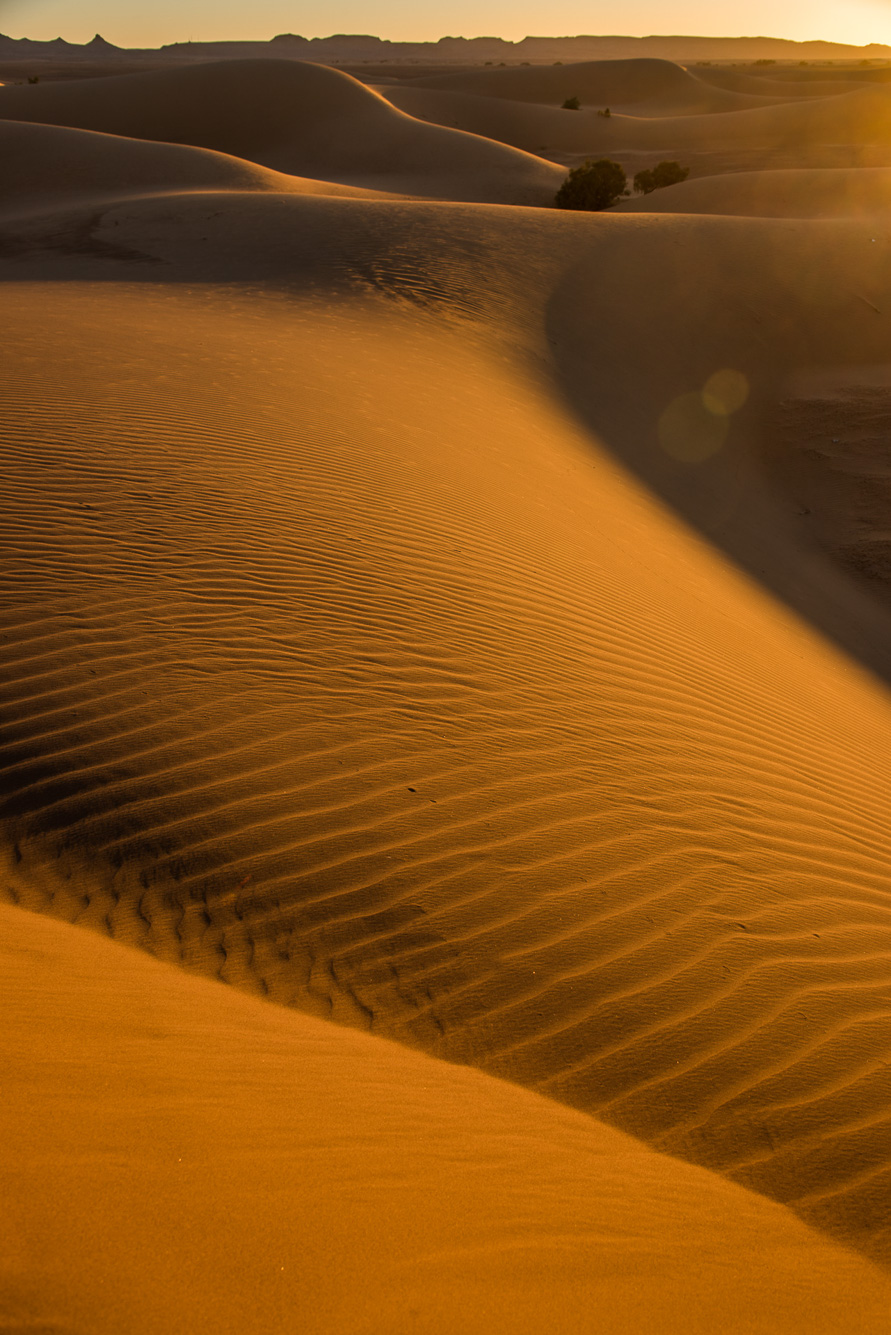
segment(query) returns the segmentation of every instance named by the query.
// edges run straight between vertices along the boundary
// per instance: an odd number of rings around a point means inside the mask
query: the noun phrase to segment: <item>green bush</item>
[[[622,195],[626,188],[627,178],[621,166],[612,160],[602,159],[597,161],[586,160],[582,165],[571,170],[556,196],[555,203],[558,208],[592,211],[601,211],[611,207]]]
[[[574,97],[567,98],[562,105],[561,109],[579,110],[581,105],[578,96],[572,96]]]
[[[646,195],[657,189],[680,183],[686,180],[689,175],[689,168],[681,167],[677,161],[663,161],[651,170],[644,170],[636,174],[634,178],[634,189],[636,193]]]

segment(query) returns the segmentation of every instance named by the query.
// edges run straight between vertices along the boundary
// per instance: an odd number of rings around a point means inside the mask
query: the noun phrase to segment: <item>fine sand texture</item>
[[[175,72],[196,145],[150,119],[149,75],[57,86],[84,125],[40,126],[36,88],[0,89],[7,144],[23,185],[0,199],[3,593],[0,615],[0,826],[10,950],[25,971],[58,946],[85,1041],[146,1056],[109,999],[138,985],[164,1036],[148,1082],[115,1061],[52,1061],[44,1078],[90,1127],[98,1080],[117,1082],[82,1163],[127,1163],[142,1108],[163,1105],[145,1170],[202,1239],[242,1228],[253,1276],[275,1248],[247,1236],[257,1217],[305,1242],[319,1289],[318,1330],[387,1331],[385,1291],[448,1331],[463,1291],[468,1313],[516,1304],[506,1329],[577,1328],[585,1303],[626,1329],[869,1330],[872,1272],[837,1242],[891,1266],[891,605],[862,562],[887,560],[886,491],[862,489],[886,467],[878,445],[888,392],[889,234],[874,206],[793,213],[845,183],[813,171],[780,218],[730,206],[770,192],[731,175],[677,187],[727,193],[723,211],[578,213],[467,200],[449,157],[418,162],[414,138],[387,140],[391,198],[368,197],[358,168],[345,198],[312,191],[344,180],[355,99],[414,136],[429,131],[344,75],[305,66],[295,77],[344,95],[344,115],[284,126],[314,170],[294,178],[261,145],[262,107],[239,143],[225,114],[213,130],[211,90],[256,76],[250,62]],[[323,1063],[342,1130],[327,1134],[305,1095],[285,1111],[252,1037],[260,1028],[305,1054],[270,1069]],[[124,1186],[109,1219],[125,1303],[160,1257],[167,1212],[139,1212]],[[496,1104],[527,1148],[474,1148],[491,1247],[465,1213],[435,1203],[461,1143],[488,1133]],[[623,1188],[590,1186],[587,1152],[550,1127],[632,1149],[604,1124],[641,1138],[621,1215],[590,1223]],[[179,1124],[229,1149],[201,1161],[206,1191],[172,1178],[161,1162]],[[883,89],[664,119],[666,126],[816,112]],[[382,1088],[401,1143],[419,1147],[435,1106],[441,1158],[412,1175],[384,1148]],[[44,1228],[38,1185],[60,1117],[29,1143],[20,1230]],[[264,1284],[206,1295],[209,1330]],[[201,1090],[240,1069],[231,1124]],[[302,1171],[323,1195],[295,1234],[293,1189]],[[85,1252],[106,1255],[105,1224],[83,1193]],[[47,1308],[26,1319],[64,1322],[62,1239]],[[36,980],[22,1015],[55,1025],[51,988]],[[71,1139],[55,1161],[78,1201],[85,1173]],[[769,1277],[797,1264],[812,1249],[805,1295],[835,1294],[804,1309],[801,1285]],[[106,1270],[84,1260],[80,1312],[93,1312]],[[323,1152],[354,1209],[337,1210],[314,1157]],[[373,1216],[378,1171],[406,1193]],[[423,1199],[432,1211],[429,1244],[406,1235]],[[84,183],[52,175],[68,151],[84,160]],[[669,1317],[655,1291],[669,1272],[682,1289]],[[355,1264],[376,1247],[362,1310]],[[650,1257],[621,1271],[617,1236]],[[269,1119],[269,1154],[240,1128]],[[471,177],[481,141],[455,134]],[[557,1227],[562,1259],[553,1272],[541,1248]],[[877,177],[867,171],[849,198],[878,198]],[[720,1266],[728,1277],[719,1322],[710,1306]],[[415,1302],[429,1256],[434,1308]],[[163,1070],[173,1069],[182,1100],[163,1103]],[[90,928],[34,923],[23,908]],[[236,997],[185,970],[266,999]],[[382,1040],[475,1068],[463,1072]],[[397,1281],[388,1257],[417,1258]]]
[[[534,1094],[387,1042],[256,1001],[69,927],[3,906],[0,910],[0,983],[4,994],[2,1135],[3,1253],[0,1330],[46,1334],[265,1335],[273,1331],[489,1335],[493,1332],[633,1335],[682,1329],[698,1335],[835,1335],[841,1329],[881,1335],[891,1303],[891,1280],[864,1260],[814,1233],[784,1209],[713,1174],[651,1151],[640,1142]]]

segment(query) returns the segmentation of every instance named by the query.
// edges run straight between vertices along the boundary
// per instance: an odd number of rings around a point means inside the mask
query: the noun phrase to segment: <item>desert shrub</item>
[[[574,96],[566,99],[562,105],[562,109],[579,110],[581,105],[578,96]]]
[[[689,175],[689,168],[680,166],[677,161],[663,161],[651,170],[643,170],[634,176],[634,189],[636,193],[646,195],[657,189],[680,183],[686,180]]]
[[[626,188],[627,178],[621,166],[612,160],[602,159],[597,161],[588,160],[578,167],[571,170],[556,196],[555,203],[558,208],[592,211],[602,211],[612,206],[622,195]]]
[[[27,80],[28,84],[39,84],[39,76],[28,76]]]
[[[599,116],[607,118],[611,118],[611,111],[609,107],[598,111]]]
[[[755,66],[773,66],[777,63],[775,59],[770,59],[762,58],[756,60],[753,62]]]

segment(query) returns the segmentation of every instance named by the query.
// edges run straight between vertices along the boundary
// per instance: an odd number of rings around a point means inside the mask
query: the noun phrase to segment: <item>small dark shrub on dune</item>
[[[622,196],[627,184],[626,174],[620,165],[612,160],[602,159],[597,161],[588,160],[580,166],[572,169],[557,194],[555,201],[557,208],[593,211],[600,211],[610,208]]]
[[[637,173],[634,178],[634,191],[639,194],[647,195],[658,189],[683,182],[689,175],[689,168],[681,167],[677,161],[663,161],[654,168]]]
[[[574,97],[567,98],[562,105],[561,109],[579,110],[581,105],[578,96],[572,96]]]

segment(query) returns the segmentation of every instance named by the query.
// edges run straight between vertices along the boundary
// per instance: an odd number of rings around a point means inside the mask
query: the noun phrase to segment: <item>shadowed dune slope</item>
[[[409,1330],[433,1335],[558,1332],[570,1335],[673,1335],[678,1330],[736,1335],[881,1335],[891,1303],[891,1282],[866,1261],[820,1237],[783,1209],[714,1175],[655,1153],[633,1139],[526,1091],[377,1039],[264,1004],[83,933],[4,906],[0,911],[0,980],[4,1017],[0,1045],[5,1074],[1,1114],[4,1262],[0,1330],[100,1335],[257,1335],[296,1330],[313,1335],[386,1335]]]
[[[885,144],[891,127],[891,91],[883,88],[856,88],[838,95],[721,112],[653,115],[617,110],[610,118],[600,117],[592,106],[574,112],[548,106],[412,85],[381,90],[393,104],[420,119],[499,139],[503,143],[570,154],[607,155],[621,158],[624,153],[648,153],[671,156],[681,153],[715,154],[730,149],[806,151],[825,145]]]
[[[672,62],[658,59],[630,59],[584,62],[557,66],[498,69],[437,74],[409,81],[412,86],[560,107],[568,97],[577,96],[584,105],[620,107],[634,110],[637,115],[653,115],[716,112],[739,109],[762,102],[784,100],[743,94],[704,84],[694,75]]]
[[[891,207],[891,168],[839,168],[835,169],[790,169],[732,173],[686,181],[642,197],[621,201],[615,211],[634,212],[725,214],[735,216],[790,218],[837,218],[886,213]]]
[[[298,176],[322,178],[376,189],[428,196],[538,205],[550,204],[562,176],[558,167],[505,146],[412,119],[345,73],[309,63],[247,59],[100,79],[0,88],[0,118],[69,126],[122,136],[184,144],[214,150]]]
[[[887,1193],[891,1177],[891,712],[885,695],[802,624],[724,562],[612,462],[556,390],[630,455],[670,396],[700,385],[719,366],[741,366],[755,383],[820,331],[851,357],[885,337],[871,310],[846,296],[837,318],[809,317],[794,263],[819,271],[820,247],[829,248],[842,282],[863,284],[880,262],[854,225],[820,224],[807,254],[805,225],[718,219],[573,217],[553,212],[241,195],[142,201],[107,210],[95,238],[117,237],[143,264],[38,250],[4,269],[7,321],[16,330],[2,365],[6,589],[0,655],[3,663],[3,828],[14,878],[3,883],[24,905],[108,931],[124,941],[274,999],[491,1070],[592,1111],[666,1149],[720,1169],[878,1255],[889,1255]],[[672,462],[705,515],[727,512],[730,495],[751,524],[758,493],[746,491],[745,438],[729,444],[726,474]],[[754,301],[772,341],[731,342],[727,330],[674,300],[699,275],[703,301],[719,301],[738,341],[737,300]],[[784,548],[782,521],[749,532],[763,563],[797,570],[791,538]],[[69,285],[26,282],[42,268],[79,279]],[[652,272],[668,274],[663,301],[650,284]],[[882,637],[871,607],[860,629]]]
[[[766,97],[779,101],[795,97],[821,97],[849,91],[862,82],[858,71],[835,69],[796,69],[777,67],[768,72],[760,70],[756,73],[750,68],[746,70],[735,67],[702,67],[698,65],[692,68],[697,80],[707,85],[735,92]]]
[[[13,121],[0,121],[0,212],[22,212],[43,198],[54,204],[63,199],[85,195],[118,196],[130,193],[167,192],[179,190],[247,191],[332,194],[347,197],[377,197],[377,192],[282,174],[225,154],[178,144],[155,143],[57,126]]]

